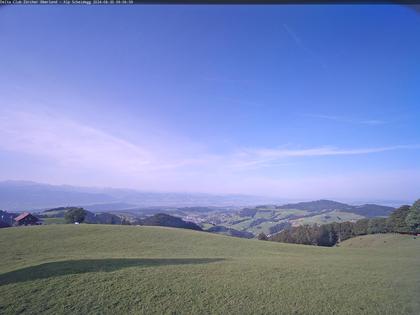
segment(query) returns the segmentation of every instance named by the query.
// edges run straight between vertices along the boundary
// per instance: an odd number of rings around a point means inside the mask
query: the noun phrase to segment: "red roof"
[[[30,215],[31,215],[29,212],[25,212],[21,214],[14,219],[15,221],[19,221],[29,216]]]

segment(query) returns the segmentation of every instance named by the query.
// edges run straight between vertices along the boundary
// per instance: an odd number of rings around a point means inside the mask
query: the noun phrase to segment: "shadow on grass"
[[[109,272],[118,270],[129,267],[151,267],[171,265],[198,264],[205,264],[225,260],[223,259],[200,258],[172,259],[130,259],[100,259],[72,260],[46,263],[24,268],[6,273],[0,275],[0,286],[13,283],[22,282],[55,277],[66,275],[79,274],[93,272]]]

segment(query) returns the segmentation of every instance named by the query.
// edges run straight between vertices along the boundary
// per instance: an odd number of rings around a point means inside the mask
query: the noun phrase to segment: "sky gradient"
[[[12,179],[29,180],[55,184],[136,188],[141,190],[222,193],[239,193],[290,198],[392,199],[413,200],[420,197],[420,14],[408,7],[396,5],[285,6],[147,6],[28,6],[0,7],[0,180]]]

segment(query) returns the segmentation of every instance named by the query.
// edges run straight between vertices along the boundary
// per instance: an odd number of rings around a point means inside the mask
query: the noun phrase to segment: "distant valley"
[[[236,211],[226,211],[209,208],[207,212],[201,211],[195,212],[193,208],[189,209],[179,210],[174,214],[182,216],[186,220],[194,222],[201,225],[205,229],[219,230],[227,234],[232,235],[237,231],[245,233],[243,237],[248,237],[250,232],[255,236],[262,232],[268,235],[277,233],[289,227],[302,225],[325,224],[335,222],[354,222],[363,218],[382,217],[388,216],[394,209],[393,207],[371,204],[367,204],[355,206],[328,200],[320,200],[316,201],[282,205],[264,205],[251,208],[246,208]],[[230,232],[225,230],[230,228]]]
[[[0,183],[0,209],[12,212],[33,211],[47,224],[64,223],[64,214],[71,207],[82,207],[87,210],[86,223],[97,224],[143,224],[151,219],[157,225],[166,225],[163,222],[173,222],[177,220],[158,216],[164,214],[181,219],[185,222],[192,222],[204,230],[215,233],[246,238],[252,238],[261,233],[272,235],[291,227],[303,225],[324,224],[335,222],[354,222],[363,218],[386,217],[393,211],[393,207],[374,204],[353,205],[329,200],[322,200],[285,204],[279,201],[250,196],[228,195],[222,196],[202,194],[162,193],[149,193],[130,190],[103,188],[84,188],[69,186],[55,186],[30,182],[8,181]],[[12,217],[3,212],[3,221],[12,222]],[[157,218],[164,219],[161,223]]]
[[[189,228],[188,223],[192,223],[203,230],[214,233],[245,238],[253,238],[261,233],[272,235],[288,228],[302,225],[325,224],[336,222],[354,222],[363,218],[382,217],[388,216],[395,208],[371,204],[355,206],[328,200],[320,200],[309,202],[283,205],[279,206],[273,205],[268,205],[236,209],[217,207],[154,207],[111,211],[105,212],[93,212],[86,206],[86,223],[97,224],[122,224],[167,226]],[[38,216],[47,224],[64,223],[64,215],[70,208],[63,207],[37,212]],[[176,221],[176,217],[182,220],[185,224]]]

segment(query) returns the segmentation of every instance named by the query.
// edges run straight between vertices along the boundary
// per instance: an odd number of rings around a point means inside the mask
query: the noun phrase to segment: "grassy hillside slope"
[[[420,240],[407,236],[391,235],[395,245],[381,242],[372,242],[372,246],[357,248],[344,243],[338,248],[325,248],[241,239],[188,230],[154,227],[87,225],[53,225],[36,227],[1,229],[0,234],[0,314],[28,313],[59,314],[63,313],[82,314],[94,313],[107,314],[169,313],[186,314],[273,314],[418,314],[420,310],[419,300],[420,284]]]
[[[355,237],[347,240],[341,243],[339,247],[354,248],[378,248],[396,250],[416,250],[413,248],[413,244],[417,243],[416,240],[420,241],[420,237],[412,236],[409,235],[405,236],[398,234],[394,234],[391,233],[387,234],[375,234]]]

